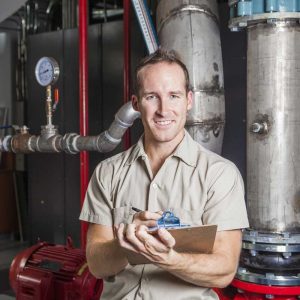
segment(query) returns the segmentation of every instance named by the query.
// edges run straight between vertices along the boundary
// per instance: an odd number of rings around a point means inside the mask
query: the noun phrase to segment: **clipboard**
[[[174,247],[174,250],[180,253],[211,253],[213,248],[214,243],[217,229],[217,225],[205,225],[201,226],[194,226],[172,229],[167,229],[175,239],[176,243]],[[152,263],[142,255],[129,250],[125,250],[127,256],[128,262],[132,265],[143,264],[147,264]]]

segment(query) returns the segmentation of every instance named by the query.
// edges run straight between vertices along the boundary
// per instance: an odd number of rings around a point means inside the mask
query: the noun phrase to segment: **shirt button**
[[[158,187],[159,186],[155,183],[152,184],[153,189],[157,189]]]
[[[144,156],[142,156],[142,160],[145,160],[147,158]]]

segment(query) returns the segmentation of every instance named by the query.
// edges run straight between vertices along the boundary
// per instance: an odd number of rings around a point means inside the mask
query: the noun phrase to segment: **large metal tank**
[[[298,1],[291,1],[229,0],[230,12],[229,28],[233,31],[247,29],[247,129],[247,201],[250,229],[244,230],[240,265],[236,275],[237,283],[236,287],[240,290],[249,292],[260,291],[264,298],[297,299],[286,295],[299,295],[300,277],[300,129],[300,103],[299,99],[300,91],[300,9]],[[244,288],[240,283],[245,283]]]
[[[163,48],[176,50],[187,67],[190,75],[192,87],[194,94],[194,104],[192,109],[188,115],[186,127],[195,140],[207,148],[217,153],[221,154],[224,131],[225,117],[224,82],[223,77],[223,67],[221,49],[219,26],[218,9],[216,1],[208,0],[161,0],[158,5],[157,10],[157,29],[160,43]]]
[[[251,228],[263,232],[300,232],[300,98],[300,28],[298,20],[282,21],[259,23],[248,27],[248,50],[247,61],[248,65],[247,90],[247,121],[249,130],[247,134],[247,199],[249,219]]]

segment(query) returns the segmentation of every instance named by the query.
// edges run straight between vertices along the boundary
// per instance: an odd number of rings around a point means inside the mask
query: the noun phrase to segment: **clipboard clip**
[[[181,224],[180,219],[174,215],[174,213],[168,210],[162,214],[162,217],[157,220],[157,225],[154,227],[150,227],[149,230],[151,231],[156,230],[160,228],[171,229],[185,227],[191,226],[187,224]]]

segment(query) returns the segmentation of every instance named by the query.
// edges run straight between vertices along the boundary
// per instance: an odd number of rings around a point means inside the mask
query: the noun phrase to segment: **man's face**
[[[170,142],[179,143],[184,135],[184,127],[186,120],[187,111],[192,107],[192,92],[187,92],[185,86],[185,78],[184,73],[180,66],[174,63],[169,63],[163,62],[145,66],[139,72],[141,87],[139,96],[133,96],[133,107],[140,112],[145,132],[145,142],[150,142],[159,143]]]

